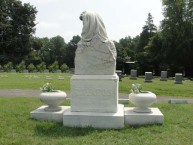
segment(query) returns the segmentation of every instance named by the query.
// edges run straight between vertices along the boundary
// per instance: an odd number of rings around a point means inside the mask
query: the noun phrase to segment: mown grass
[[[65,90],[69,91],[70,89],[70,80],[71,74],[65,73],[0,73],[0,89],[24,89],[39,90],[42,85],[48,82],[52,83],[55,89]],[[64,78],[64,80],[60,80],[57,78],[62,77]],[[53,79],[46,79],[47,76],[51,77]]]
[[[27,74],[19,73],[0,73],[0,89],[26,89],[39,90],[39,89],[43,84],[47,82],[51,82],[54,85],[55,89],[58,89],[66,91],[70,91],[70,79],[72,75],[67,73],[31,73]],[[124,77],[121,82],[120,80],[119,87],[119,92],[122,93],[130,93],[131,85],[131,84],[135,83],[139,83],[142,84],[142,90],[154,92],[156,95],[161,96],[185,97],[193,98],[193,81],[188,80],[184,80],[182,84],[174,84],[174,80],[162,81],[160,81],[158,77],[154,79],[152,83],[146,83],[144,82],[144,78],[139,77],[137,80],[132,80],[131,81],[129,77]],[[58,77],[63,75],[64,79],[65,80],[59,80]],[[50,80],[46,80],[46,76],[49,76],[53,78]],[[34,78],[34,76],[38,76],[40,78]],[[3,77],[6,76],[8,77]]]
[[[38,98],[26,98],[28,97],[10,98],[0,97],[0,144],[3,145],[69,145],[133,145],[189,145],[193,144],[192,132],[193,128],[193,104],[175,104],[155,104],[154,106],[158,107],[164,115],[164,121],[163,125],[139,126],[134,127],[126,125],[124,129],[118,130],[102,130],[90,128],[74,128],[64,127],[61,123],[47,122],[41,122],[36,120],[30,119],[30,112],[35,109],[42,105]],[[67,100],[61,105],[69,105],[69,101]]]

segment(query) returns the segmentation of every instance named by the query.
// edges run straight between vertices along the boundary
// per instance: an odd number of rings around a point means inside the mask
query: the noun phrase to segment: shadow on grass
[[[62,123],[46,122],[41,122],[37,124],[35,128],[35,135],[39,136],[56,137],[73,137],[82,136],[86,136],[90,134],[95,133],[111,132],[116,132],[118,133],[123,131],[124,132],[128,132],[128,133],[139,129],[139,130],[143,128],[145,129],[150,128],[154,128],[155,126],[159,127],[158,128],[162,126],[162,125],[150,125],[134,126],[124,125],[126,126],[122,129],[97,129],[90,127],[83,128],[77,127],[64,127]],[[155,132],[157,132],[156,130]]]
[[[38,124],[36,125],[35,130],[35,135],[42,136],[59,137],[67,136],[67,137],[84,136],[85,136],[94,132],[100,132],[98,133],[105,131],[104,129],[95,129],[91,127],[82,128],[78,127],[64,127],[61,123],[45,122],[46,123]]]

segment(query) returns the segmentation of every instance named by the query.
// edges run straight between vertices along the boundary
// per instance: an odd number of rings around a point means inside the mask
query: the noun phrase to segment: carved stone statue
[[[78,75],[114,75],[115,73],[116,63],[116,59],[117,55],[115,46],[113,42],[108,39],[105,27],[103,22],[101,18],[98,14],[91,12],[83,12],[80,16],[80,20],[84,21],[83,22],[83,27],[81,35],[82,37],[78,44],[78,47],[76,51],[75,62],[75,74]]]

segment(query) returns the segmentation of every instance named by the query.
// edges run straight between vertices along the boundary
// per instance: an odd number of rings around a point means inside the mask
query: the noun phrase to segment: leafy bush
[[[5,72],[9,72],[13,69],[13,65],[12,62],[9,62],[3,66],[3,68]]]
[[[26,68],[25,61],[23,60],[20,62],[21,63],[16,66],[16,71],[19,72],[23,72]]]
[[[55,61],[54,63],[49,66],[49,70],[50,72],[54,72],[59,69],[58,61]]]
[[[1,64],[0,66],[0,70],[3,70],[3,68]]]
[[[37,68],[31,63],[30,63],[27,68],[29,72],[35,72],[33,71]]]
[[[36,67],[39,72],[43,72],[46,68],[46,66],[45,62],[41,62],[38,66],[37,64],[37,67]]]
[[[64,63],[60,68],[62,72],[65,72],[69,70],[69,67]]]

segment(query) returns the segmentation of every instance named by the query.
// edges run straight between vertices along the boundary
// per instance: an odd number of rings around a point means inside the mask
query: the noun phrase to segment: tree
[[[122,70],[123,72],[124,68],[124,64],[128,58],[128,56],[126,50],[120,43],[114,42],[117,52],[116,68],[118,70]]]
[[[164,12],[164,20],[163,20],[161,25],[163,37],[163,47],[165,47],[166,52],[166,60],[168,64],[173,71],[173,73],[177,72],[181,72],[185,71],[187,76],[193,76],[193,47],[192,49],[193,43],[193,8],[192,10],[193,5],[193,1],[191,0],[163,0]]]
[[[70,68],[74,68],[74,64],[75,52],[77,48],[77,45],[81,38],[81,37],[77,35],[78,36],[73,36],[72,40],[70,40],[70,42],[68,44],[66,52],[66,57],[67,55],[66,59],[66,63]]]
[[[149,43],[151,37],[153,37],[153,36],[157,30],[156,26],[153,23],[153,18],[151,14],[149,12],[148,17],[146,23],[143,27],[143,30],[140,35],[138,41],[136,45],[136,59],[138,63],[139,67],[139,71],[138,69],[139,74],[144,74],[146,70],[147,71],[153,71],[152,64],[150,64],[150,59],[149,61],[148,53],[145,49],[145,48],[148,44],[148,41]]]
[[[163,46],[163,37],[161,32],[156,32],[158,33],[155,33],[153,37],[151,37],[149,42],[147,46],[146,45],[145,50],[147,53],[147,57],[149,61],[149,65],[150,63],[152,67],[152,69],[154,69],[155,76],[156,75],[160,75],[160,72],[163,70],[167,70],[168,67],[166,62],[165,61],[166,56],[165,55],[165,50]]]
[[[0,63],[6,63],[3,61],[11,61],[18,62],[22,60],[28,53],[30,50],[30,38],[34,32],[35,30],[35,18],[36,12],[37,14],[36,8],[31,5],[26,3],[22,4],[22,2],[18,0],[1,0],[0,3],[0,55],[1,53],[0,59]]]
[[[123,47],[127,54],[127,56],[128,58],[129,56],[130,60],[135,60],[135,46],[136,42],[135,44],[135,39],[133,39],[129,36],[124,38],[123,38],[119,40],[119,45],[120,43],[121,47]]]
[[[145,47],[148,43],[150,39],[154,34],[157,30],[156,26],[153,24],[153,18],[151,14],[152,13],[148,13],[148,17],[146,23],[143,27],[142,33],[140,35],[139,42],[138,40],[137,48],[136,48],[138,52],[143,52]]]
[[[51,46],[49,52],[50,50],[50,57],[52,62],[56,60],[58,61],[59,65],[63,64],[65,60],[66,54],[65,56],[66,52],[66,48],[67,46],[64,40],[65,39],[60,36],[57,36],[50,39],[50,41],[51,45],[49,46]]]

